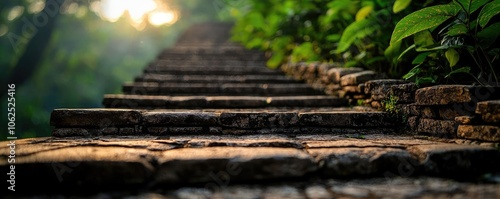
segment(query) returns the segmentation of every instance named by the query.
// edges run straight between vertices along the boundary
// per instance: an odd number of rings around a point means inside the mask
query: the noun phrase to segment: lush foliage
[[[390,1],[378,0],[313,0],[307,1],[285,0],[271,0],[267,1],[249,0],[244,6],[234,7],[231,12],[236,18],[236,24],[233,30],[233,39],[250,48],[256,48],[267,51],[269,56],[268,67],[277,68],[284,62],[316,61],[341,62],[346,67],[358,66],[386,73],[390,76],[399,78],[408,72],[404,77],[408,79],[412,78],[418,83],[436,83],[451,80],[455,76],[460,77],[461,72],[476,74],[472,67],[478,68],[480,75],[476,75],[477,81],[483,83],[482,79],[489,81],[497,81],[492,64],[496,59],[497,49],[492,47],[499,33],[495,17],[498,13],[498,1],[486,0],[465,0],[451,1],[429,0],[425,1],[399,0]],[[470,57],[475,63],[463,62]],[[412,63],[418,65],[414,69]]]
[[[499,80],[497,76],[499,69],[496,65],[500,50],[495,42],[500,33],[500,22],[494,17],[500,13],[500,0],[455,0],[450,3],[428,7],[414,12],[402,19],[396,26],[390,43],[394,45],[407,37],[413,37],[413,44],[400,56],[405,58],[404,53],[411,51],[417,53],[412,63],[416,65],[404,78],[408,79],[413,78],[418,83],[432,83],[448,81],[463,83],[475,82],[484,85],[498,84]]]

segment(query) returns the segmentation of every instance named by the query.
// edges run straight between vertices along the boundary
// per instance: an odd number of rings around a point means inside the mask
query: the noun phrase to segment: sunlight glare
[[[12,8],[9,12],[7,18],[10,22],[11,21],[19,17],[23,14],[24,10],[24,7],[22,6],[16,6]]]
[[[171,25],[178,20],[178,13],[170,9],[164,2],[156,0],[101,0],[101,2],[95,1],[91,4],[91,10],[97,13],[104,19],[111,22],[115,22],[119,20],[122,16],[128,16],[131,25],[135,27],[136,29],[141,30],[145,28],[147,22],[154,26]]]
[[[158,11],[154,11],[156,12],[152,12],[149,16],[149,19],[148,19],[150,23],[151,24],[155,26],[168,25],[172,24],[176,21],[176,17],[175,13],[170,11],[168,12]]]

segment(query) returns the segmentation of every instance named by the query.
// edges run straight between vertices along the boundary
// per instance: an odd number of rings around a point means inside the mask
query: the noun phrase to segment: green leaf
[[[456,24],[449,28],[448,32],[446,33],[450,36],[455,36],[460,35],[467,34],[468,30],[465,24],[461,23],[457,24]]]
[[[411,50],[416,48],[416,45],[414,44],[410,46],[401,53],[397,59],[399,60],[407,53],[411,51]]]
[[[449,4],[445,5],[440,5],[424,8],[420,10],[414,12],[408,15],[399,21],[396,25],[391,37],[390,44],[394,43],[414,34],[418,32],[432,28],[438,26],[444,22],[457,14],[460,9],[460,7],[455,4]]]
[[[417,86],[422,85],[420,84],[424,84],[435,83],[436,81],[437,80],[433,77],[420,77],[422,78],[417,78],[416,81]]]
[[[412,0],[396,0],[393,6],[393,11],[394,13],[398,13],[406,8],[410,5],[411,1]]]
[[[455,70],[452,71],[443,78],[447,78],[453,74],[460,73],[470,73],[470,67],[462,67],[460,68],[459,68]]]
[[[460,56],[459,54],[455,49],[451,48],[449,49],[445,52],[445,56],[447,59],[450,65],[450,67],[456,66],[455,65],[458,63]]]
[[[477,36],[482,47],[488,47],[492,45],[500,35],[500,22],[499,22],[492,24],[484,29],[477,33]]]
[[[247,43],[246,46],[248,48],[254,48],[261,47],[263,45],[264,41],[263,39],[259,37],[256,37],[254,38]]]
[[[480,26],[484,28],[487,25],[491,18],[500,13],[500,1],[496,0],[493,1],[484,6],[478,18]]]
[[[266,26],[264,18],[261,13],[256,12],[252,12],[247,16],[248,18],[249,23],[254,27],[257,28],[264,28]]]
[[[433,52],[423,52],[425,53],[421,53],[415,57],[415,58],[412,62],[412,64],[416,65],[421,64],[425,61],[425,59]]]
[[[397,42],[389,46],[384,52],[384,56],[389,60],[391,60],[397,57],[399,52],[400,51],[402,42],[400,41],[401,42]]]
[[[278,68],[283,61],[285,57],[285,54],[282,52],[275,52],[267,62],[267,65],[268,67],[273,69]]]
[[[417,47],[417,48],[429,46],[435,44],[435,42],[431,34],[428,30],[424,30],[419,32],[418,32],[414,34],[414,42]]]
[[[340,40],[341,36],[340,34],[332,34],[330,35],[329,35],[326,37],[327,41],[334,42],[338,42]]]
[[[420,65],[418,65],[413,68],[406,74],[402,77],[403,79],[407,80],[413,77],[421,72],[423,70],[420,67]]]
[[[463,5],[466,10],[465,11],[465,12],[469,12],[469,9],[471,14],[473,13],[482,6],[492,0],[458,0],[456,1]]]
[[[359,38],[363,38],[366,36],[371,34],[379,28],[379,26],[374,20],[370,19],[362,19],[364,20],[357,21],[350,24],[345,30],[342,35],[336,51],[337,53],[341,53],[347,50],[352,45],[355,40]]]
[[[369,15],[373,10],[373,6],[366,6],[362,8],[356,13],[355,20],[358,21],[362,20],[368,17]]]

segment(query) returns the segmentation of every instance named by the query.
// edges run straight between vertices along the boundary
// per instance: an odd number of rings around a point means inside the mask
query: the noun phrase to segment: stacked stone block
[[[347,99],[350,104],[357,104],[358,100],[363,100],[369,98],[364,91],[364,83],[370,80],[385,78],[385,76],[372,71],[366,70],[366,71],[360,68],[342,68],[340,63],[319,63],[315,62],[311,63],[287,63],[282,66],[282,70],[287,74],[298,80],[302,80],[310,84],[315,88],[323,90],[327,94]]]
[[[500,142],[500,100],[492,100],[490,101],[484,101],[477,103],[475,111],[475,115],[471,116],[467,116],[457,117],[455,119],[459,124],[457,132],[458,137],[468,139],[485,141],[496,142]]]

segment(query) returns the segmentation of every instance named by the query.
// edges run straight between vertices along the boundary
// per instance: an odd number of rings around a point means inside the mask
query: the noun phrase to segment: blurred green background
[[[121,85],[139,75],[148,62],[152,61],[161,50],[173,45],[178,35],[192,24],[207,21],[229,20],[229,15],[225,9],[226,1],[221,0],[76,0],[3,0],[0,4],[0,62],[2,85],[2,128],[7,130],[7,84],[16,82],[16,136],[20,138],[50,136],[52,128],[49,124],[50,114],[54,108],[87,108],[102,107],[101,103],[104,93],[121,93]],[[55,3],[62,6],[54,14],[48,5]],[[6,140],[7,133],[2,133],[1,140]]]

